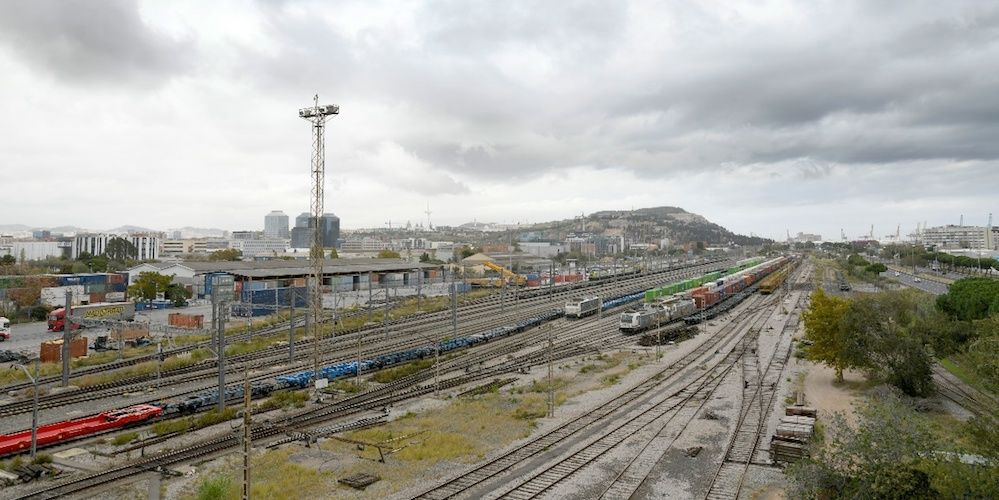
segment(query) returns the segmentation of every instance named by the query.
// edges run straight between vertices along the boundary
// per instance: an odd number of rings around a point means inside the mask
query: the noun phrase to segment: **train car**
[[[597,313],[601,308],[601,298],[598,296],[593,296],[580,299],[575,299],[568,301],[565,305],[564,311],[567,318],[580,318]]]
[[[659,305],[647,305],[639,309],[632,309],[621,314],[619,321],[619,330],[626,334],[632,334],[641,332],[655,326],[669,321],[669,311]]]
[[[36,442],[39,447],[138,424],[152,420],[162,415],[164,409],[153,405],[140,404],[122,409],[103,412],[92,416],[40,426],[37,430]],[[30,450],[31,436],[31,429],[12,434],[0,435],[0,455]]]

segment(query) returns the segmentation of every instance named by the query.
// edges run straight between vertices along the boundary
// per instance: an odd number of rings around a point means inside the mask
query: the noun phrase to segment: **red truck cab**
[[[48,318],[48,322],[47,322],[49,331],[56,332],[63,331],[65,320],[65,308],[57,308],[51,312]],[[76,330],[80,328],[79,324],[74,323],[71,329]]]

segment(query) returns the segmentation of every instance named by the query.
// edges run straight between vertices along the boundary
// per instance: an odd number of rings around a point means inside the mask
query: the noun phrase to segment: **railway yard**
[[[228,414],[215,413],[218,366],[212,360],[39,396],[39,423],[43,425],[102,415],[113,408],[151,408],[149,418],[72,437],[57,430],[39,434],[39,448],[53,458],[58,475],[0,489],[0,498],[141,497],[194,498],[207,481],[240,475],[244,383],[252,395],[252,465],[275,470],[257,476],[295,490],[264,489],[265,495],[367,498],[740,498],[764,495],[786,482],[772,445],[789,403],[804,400],[794,346],[802,331],[801,316],[814,282],[838,294],[841,277],[806,260],[783,257],[735,262],[718,260],[548,289],[524,290],[514,299],[492,295],[463,303],[457,309],[417,314],[384,327],[375,324],[322,340],[317,361],[313,340],[298,334],[294,351],[281,344],[226,360]],[[32,399],[14,397],[0,405],[0,433],[22,432],[17,450],[26,451],[23,431],[31,426]],[[82,370],[73,376],[91,376],[141,363],[142,357]],[[966,408],[977,397],[957,382],[943,390]],[[295,331],[303,317],[254,332],[257,336]],[[331,387],[312,392],[315,362]],[[673,297],[637,308],[634,304],[665,292]],[[26,395],[29,383],[5,387],[5,394]],[[636,335],[634,327],[643,313],[655,316]],[[175,349],[177,354],[205,347],[196,344]],[[342,482],[368,482],[355,489]]]

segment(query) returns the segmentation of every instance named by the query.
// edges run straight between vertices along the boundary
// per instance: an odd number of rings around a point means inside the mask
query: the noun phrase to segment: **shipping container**
[[[88,294],[89,296],[89,303],[93,304],[105,302],[106,300],[106,294],[102,292],[92,292]]]
[[[40,346],[40,358],[42,363],[51,363],[60,362],[62,358],[62,353],[63,339],[42,342]],[[87,337],[81,337],[77,336],[72,338],[70,342],[70,357],[73,359],[86,356],[88,352],[88,341]]]
[[[172,313],[168,315],[168,324],[175,327],[195,329],[203,329],[203,323],[204,315],[193,315],[178,313]]]
[[[107,292],[105,295],[105,302],[120,302],[125,301],[126,296],[124,292],[120,292],[114,291],[116,292]]]

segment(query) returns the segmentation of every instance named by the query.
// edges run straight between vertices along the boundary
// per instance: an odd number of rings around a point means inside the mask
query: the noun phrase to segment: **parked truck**
[[[0,316],[0,341],[9,340],[11,332],[10,327],[10,321],[5,317]]]
[[[135,317],[135,304],[131,302],[125,302],[123,303],[104,303],[76,306],[72,308],[72,315],[75,317],[81,317],[84,319],[99,319],[133,321]],[[65,322],[65,308],[58,308],[51,312],[48,319],[48,331],[57,332],[63,331]],[[73,323],[73,330],[80,328],[79,323]]]

